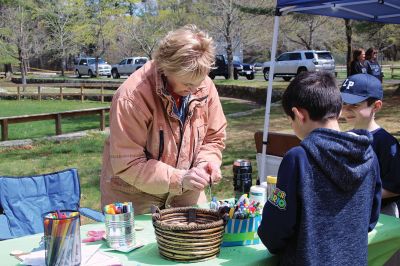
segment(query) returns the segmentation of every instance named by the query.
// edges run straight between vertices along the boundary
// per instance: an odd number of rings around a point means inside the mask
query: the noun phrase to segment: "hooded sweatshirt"
[[[278,253],[281,265],[367,265],[368,232],[374,228],[379,216],[381,192],[381,182],[379,174],[379,166],[376,156],[371,147],[372,137],[370,133],[364,130],[358,130],[354,133],[340,132],[324,128],[313,130],[298,146],[289,150],[282,160],[278,173],[277,187],[264,206],[262,221],[258,231],[259,237],[271,253]]]

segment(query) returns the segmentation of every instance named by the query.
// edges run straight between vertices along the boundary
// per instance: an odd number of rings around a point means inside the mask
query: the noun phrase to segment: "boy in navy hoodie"
[[[378,161],[371,147],[372,137],[368,131],[340,132],[338,121],[342,105],[341,96],[333,76],[322,72],[307,72],[297,76],[289,85],[282,97],[282,104],[285,112],[288,116],[295,134],[302,140],[300,146],[293,148],[286,153],[279,168],[277,187],[264,206],[262,221],[258,231],[259,237],[270,252],[278,254],[280,265],[367,265],[368,232],[373,229],[379,217],[381,190]]]
[[[343,83],[341,89],[341,93],[343,101],[343,109],[342,116],[356,129],[364,129],[369,131],[373,137],[373,141],[372,146],[377,156],[380,167],[380,174],[382,182],[382,204],[381,213],[394,216],[399,218],[399,210],[396,203],[400,198],[400,146],[398,140],[375,122],[375,115],[382,107],[383,89],[380,81],[374,76],[367,74],[358,74],[348,77]]]

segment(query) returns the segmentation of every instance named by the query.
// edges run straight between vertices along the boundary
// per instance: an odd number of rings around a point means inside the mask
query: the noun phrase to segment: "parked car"
[[[254,66],[250,64],[244,63],[242,63],[235,58],[234,59],[234,64],[243,66],[241,71],[238,71],[238,73],[240,76],[244,76],[249,80],[253,80],[255,76],[255,73]]]
[[[253,64],[253,67],[256,72],[258,71],[262,71],[263,67],[263,63],[259,62],[257,62]]]
[[[300,50],[298,51],[287,52],[282,54],[276,58],[274,73],[274,77],[282,77],[286,81],[290,81],[291,78],[304,71],[327,71],[335,73],[335,61],[330,52],[328,51],[304,50]],[[268,80],[270,75],[269,74],[271,62],[265,62],[263,65],[263,72],[265,80]]]
[[[111,73],[113,78],[116,79],[120,77],[122,75],[129,75],[131,74],[143,66],[149,59],[146,57],[127,57],[129,58],[124,58],[121,62],[112,66]]]
[[[81,58],[77,59],[77,63],[75,66],[75,73],[77,77],[81,77],[83,75],[87,75],[91,77],[96,76],[96,58],[84,57],[86,58]],[[111,66],[104,60],[102,58],[98,58],[98,68],[99,74],[100,76],[104,76],[111,77]]]
[[[213,79],[217,76],[224,76],[226,80],[227,78],[228,80],[228,63],[227,59],[225,55],[216,55],[214,68],[210,71],[209,76],[212,80]],[[239,72],[243,72],[243,66],[240,64],[234,61],[233,63],[234,71],[233,76],[234,74],[234,78],[236,81],[239,77]]]

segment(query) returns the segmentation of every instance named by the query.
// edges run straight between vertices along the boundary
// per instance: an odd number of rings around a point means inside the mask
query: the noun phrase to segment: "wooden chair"
[[[278,171],[282,158],[287,151],[296,146],[299,146],[301,141],[295,135],[291,134],[280,133],[274,132],[268,132],[268,137],[266,155],[266,176],[270,175],[277,176]],[[255,142],[257,153],[257,167],[259,174],[261,169],[261,158],[263,139],[263,131],[257,131],[254,135]]]

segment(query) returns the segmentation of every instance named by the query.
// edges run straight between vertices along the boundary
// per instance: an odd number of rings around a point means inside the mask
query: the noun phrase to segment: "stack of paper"
[[[92,245],[82,244],[81,247],[81,266],[96,266],[117,265],[121,264],[119,259],[109,254],[100,251],[101,244],[96,245]],[[22,264],[26,265],[39,266],[45,266],[45,250],[39,250],[41,251],[32,252],[26,255],[21,255],[20,258],[22,260]]]

